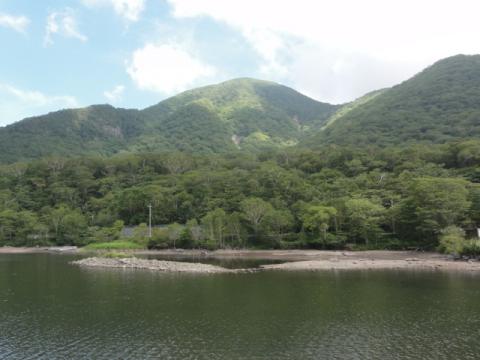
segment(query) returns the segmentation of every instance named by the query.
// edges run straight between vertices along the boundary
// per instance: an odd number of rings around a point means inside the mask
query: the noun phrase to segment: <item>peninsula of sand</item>
[[[480,261],[468,260],[454,260],[444,255],[433,253],[407,252],[401,251],[369,251],[359,252],[337,251],[298,250],[288,251],[272,250],[268,251],[228,250],[222,250],[213,252],[186,251],[181,253],[182,256],[194,256],[198,259],[204,258],[235,259],[269,259],[276,262],[281,261],[285,262],[265,265],[252,269],[230,269],[198,262],[165,261],[161,260],[149,260],[135,257],[118,259],[95,257],[87,258],[73,262],[73,264],[86,267],[143,269],[167,272],[208,273],[238,273],[264,271],[320,271],[343,270],[410,270],[453,271],[480,272]],[[178,251],[160,251],[154,253],[160,255],[171,255],[178,254]],[[141,255],[145,253],[137,253]]]

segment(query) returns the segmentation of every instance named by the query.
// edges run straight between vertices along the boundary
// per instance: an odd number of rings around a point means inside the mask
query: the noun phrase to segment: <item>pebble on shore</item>
[[[118,268],[139,269],[143,269],[166,272],[199,273],[235,273],[241,271],[234,269],[229,269],[218,266],[207,264],[182,262],[144,259],[134,258],[123,258],[119,259],[96,257],[91,257],[71,262],[72,264],[85,267]]]

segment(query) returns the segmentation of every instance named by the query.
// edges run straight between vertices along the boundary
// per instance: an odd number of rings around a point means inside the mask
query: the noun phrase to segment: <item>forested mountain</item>
[[[138,227],[133,246],[214,248],[237,247],[282,248],[342,248],[440,249],[450,253],[480,256],[480,242],[475,237],[480,224],[480,56],[457,56],[439,62],[407,81],[393,88],[375,91],[341,107],[320,103],[278,84],[250,79],[238,79],[185,92],[144,110],[125,110],[103,105],[64,111],[25,120],[0,130],[0,160],[11,164],[0,164],[0,245],[95,244],[106,241],[107,246],[120,238],[120,231],[125,224]],[[148,239],[145,232],[148,204],[153,206],[153,223],[166,225]],[[303,145],[280,149],[301,140]]]
[[[9,126],[0,129],[0,162],[12,162],[20,160],[39,158],[53,155],[62,156],[92,154],[109,155],[127,147],[130,141],[143,133],[145,126],[144,118],[138,110],[130,110],[116,109],[108,105],[98,105],[80,109],[64,110],[37,117],[29,118]]]
[[[24,120],[0,129],[0,161],[7,162],[33,159],[48,156],[110,155],[120,152],[149,152],[178,150],[187,152],[218,153],[240,150],[260,150],[295,144],[307,130],[320,128],[326,120],[338,107],[313,100],[287,87],[275,83],[251,79],[236,79],[219,84],[191,90],[170,98],[142,111],[119,109],[106,105],[99,105],[81,109],[65,110]]]
[[[457,55],[440,61],[408,80],[394,87],[360,100],[361,104],[346,111],[343,107],[335,116],[335,121],[329,121],[323,131],[306,141],[307,145],[335,144],[342,145],[346,144],[387,146],[393,144],[434,143],[444,143],[448,141],[480,137],[480,55],[469,56]]]
[[[471,56],[459,55],[438,62],[412,78],[392,88],[372,92],[351,103],[339,106],[318,102],[303,95],[290,88],[272,82],[243,78],[187,91],[143,110],[118,109],[107,105],[97,105],[81,109],[65,110],[24,120],[0,129],[0,162],[11,162],[34,159],[49,156],[72,156],[95,155],[108,156],[118,153],[134,153],[180,151],[207,154],[240,151],[255,152],[295,145],[300,141],[304,147],[315,147],[327,144],[346,145],[375,145],[383,147],[391,145],[422,143],[441,143],[480,136],[480,55]]]

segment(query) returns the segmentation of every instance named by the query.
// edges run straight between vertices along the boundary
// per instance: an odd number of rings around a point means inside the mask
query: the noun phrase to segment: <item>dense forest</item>
[[[296,248],[341,249],[345,248],[434,249],[440,245],[450,252],[478,252],[478,242],[462,241],[475,234],[480,222],[480,141],[471,140],[440,145],[380,148],[371,147],[361,148],[330,146],[315,151],[300,150],[265,152],[259,155],[235,153],[215,156],[194,156],[178,153],[125,155],[108,158],[49,158],[28,163],[5,164],[0,170],[0,245],[30,246],[51,244],[66,245],[81,245],[119,240],[123,226],[136,225],[133,241],[151,248],[177,247],[186,248]],[[153,223],[163,227],[156,227],[150,239],[147,231],[148,207],[153,206]],[[459,238],[463,247],[458,250]]]

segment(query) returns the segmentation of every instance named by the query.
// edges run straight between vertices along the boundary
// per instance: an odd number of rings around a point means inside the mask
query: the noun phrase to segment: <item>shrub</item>
[[[95,227],[90,229],[93,235],[93,242],[107,242],[116,240],[120,240],[121,233],[124,226],[124,221],[118,220],[110,227]]]
[[[134,242],[128,241],[123,241],[119,240],[121,241],[116,241],[100,243],[92,243],[84,247],[84,249],[89,250],[130,250],[141,249],[144,247],[139,244]]]
[[[146,246],[149,240],[149,229],[146,223],[141,223],[134,229],[133,238],[136,243],[141,244]]]
[[[154,228],[152,234],[152,238],[148,240],[147,247],[149,249],[166,249],[170,247],[170,241],[168,235],[168,228]]]
[[[454,226],[450,226],[442,230],[440,238],[440,242],[438,250],[444,253],[455,255],[459,255],[463,252],[465,244],[465,234],[464,230],[458,227]]]
[[[460,255],[473,256],[475,257],[480,256],[480,240],[476,239],[477,240],[472,240],[466,241],[462,251]]]
[[[121,252],[109,252],[104,254],[103,253],[102,257],[109,258],[117,259],[124,258],[128,258],[135,257],[132,255],[127,253]]]

